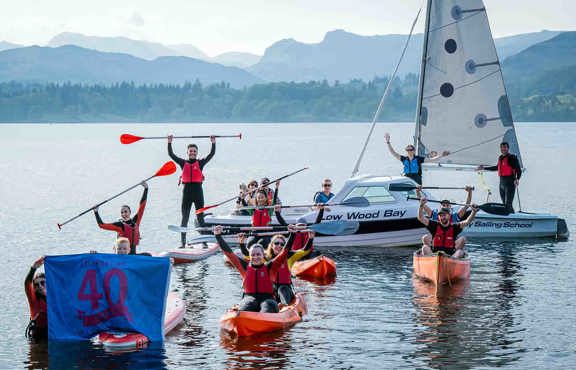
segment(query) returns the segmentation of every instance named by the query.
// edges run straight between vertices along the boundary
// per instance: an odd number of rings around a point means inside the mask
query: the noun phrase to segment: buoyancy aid
[[[268,205],[273,205],[274,193],[272,190],[268,189],[267,192]]]
[[[498,175],[502,177],[506,177],[515,176],[516,174],[516,170],[510,165],[509,160],[510,155],[504,155],[506,156],[501,156],[498,161],[497,167],[498,171]]]
[[[271,218],[268,209],[255,209],[253,214],[252,217],[252,226],[256,227],[263,226],[267,226],[271,223]]]
[[[45,329],[48,327],[47,318],[47,308],[46,301],[42,299],[38,299],[36,305],[37,303],[37,311],[32,319],[35,323],[37,328]]]
[[[435,234],[433,240],[433,246],[436,248],[454,248],[455,244],[455,235],[454,224],[450,223],[448,227],[444,228],[438,223]]]
[[[118,232],[118,237],[125,237],[129,239],[131,247],[134,247],[138,245],[140,240],[139,226],[136,224],[132,225],[128,223],[124,222],[122,222],[122,227],[123,231],[119,233]]]
[[[185,184],[188,183],[202,183],[205,178],[200,167],[199,161],[196,160],[192,163],[186,161],[183,167],[181,178],[181,182]]]
[[[305,247],[309,239],[309,237],[308,233],[305,233],[299,232],[294,234],[294,240],[292,246],[292,250],[297,250],[301,249]]]
[[[402,162],[404,166],[403,173],[406,174],[422,174],[421,169],[418,161],[418,157],[416,156],[411,160],[407,157],[404,158]]]
[[[283,284],[281,285],[288,284],[292,284],[291,277],[291,273],[289,269],[287,261],[284,261],[278,269],[277,273],[275,277],[273,277],[273,282],[276,284]]]
[[[273,286],[271,279],[269,275],[269,270],[267,266],[263,264],[260,268],[255,268],[250,264],[247,265],[245,277],[243,282],[244,294],[273,294],[274,291]]]

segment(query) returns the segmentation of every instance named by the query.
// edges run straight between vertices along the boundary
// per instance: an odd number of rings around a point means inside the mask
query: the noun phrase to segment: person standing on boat
[[[332,183],[331,179],[327,178],[325,178],[322,182],[322,190],[315,193],[313,201],[316,204],[324,204],[326,203],[335,196],[335,194],[331,192],[332,187]]]
[[[139,205],[138,213],[133,217],[131,217],[131,208],[127,205],[123,205],[120,211],[121,217],[119,221],[112,223],[104,223],[101,218],[98,211],[98,206],[93,209],[98,226],[102,229],[117,232],[117,236],[127,238],[130,242],[130,254],[136,254],[136,247],[138,246],[140,239],[140,233],[139,229],[147,202],[148,185],[145,181],[140,184],[144,187],[144,190]]]
[[[517,156],[509,152],[509,144],[503,141],[500,145],[501,154],[498,159],[497,165],[493,166],[479,166],[477,170],[497,171],[500,178],[499,190],[502,201],[506,206],[510,212],[514,213],[513,204],[516,188],[519,184],[519,180],[522,174],[522,170]]]
[[[412,145],[407,145],[405,149],[407,155],[403,156],[395,151],[390,142],[390,134],[385,132],[385,139],[390,153],[397,159],[403,163],[403,175],[414,180],[417,184],[422,185],[422,164],[426,161],[433,161],[448,155],[451,153],[447,151],[445,151],[440,154],[432,152],[433,156],[427,157],[419,156],[415,154],[415,147]]]
[[[464,257],[465,253],[464,249],[466,241],[465,237],[459,235],[474,219],[478,210],[478,205],[472,204],[472,211],[466,220],[456,223],[450,222],[450,210],[443,208],[438,211],[438,221],[434,221],[425,216],[424,208],[428,199],[424,198],[420,198],[420,204],[418,214],[418,220],[425,225],[432,237],[432,243],[426,238],[428,235],[423,236],[423,245],[421,251],[422,255],[429,255],[441,251],[453,256],[455,258],[460,258]]]
[[[189,144],[187,148],[188,159],[186,160],[175,155],[172,146],[173,135],[168,135],[168,153],[171,159],[179,165],[182,169],[181,181],[184,185],[181,207],[182,218],[181,223],[181,227],[187,227],[193,203],[196,210],[204,207],[204,198],[202,185],[204,178],[202,171],[207,163],[211,160],[215,153],[216,149],[216,138],[213,136],[210,137],[211,145],[211,149],[209,153],[205,158],[197,159],[198,151],[198,146],[195,144]],[[202,213],[197,215],[198,225],[204,226],[204,215]],[[181,235],[181,248],[186,247],[186,234],[184,231]]]

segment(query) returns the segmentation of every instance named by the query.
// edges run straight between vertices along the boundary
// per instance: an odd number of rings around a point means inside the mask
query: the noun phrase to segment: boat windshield
[[[358,197],[362,197],[368,200],[369,204],[392,202],[396,202],[396,200],[392,194],[388,190],[385,186],[358,186],[351,190],[348,194],[343,201],[345,202],[348,199]]]

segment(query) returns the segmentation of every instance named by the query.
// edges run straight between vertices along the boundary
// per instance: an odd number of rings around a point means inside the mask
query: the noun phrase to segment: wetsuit
[[[420,185],[422,185],[422,164],[425,160],[425,157],[415,155],[411,161],[407,156],[400,156],[400,161],[404,164],[403,171],[403,176],[410,178]]]
[[[323,192],[316,192],[314,196],[313,201],[315,204],[319,204],[320,203],[324,204],[326,203],[336,195],[331,192],[330,192],[328,196]]]
[[[278,312],[278,305],[273,294],[272,276],[276,274],[281,266],[286,260],[288,249],[288,243],[283,249],[281,253],[272,260],[264,263],[263,265],[257,267],[253,266],[248,262],[238,257],[232,250],[221,235],[216,235],[216,239],[220,247],[231,263],[240,273],[243,279],[244,294],[242,300],[239,305],[239,311],[264,312]],[[256,279],[255,281],[248,281],[249,278]]]
[[[125,237],[129,239],[130,243],[130,254],[136,254],[136,248],[140,240],[140,233],[139,228],[144,212],[146,205],[148,190],[148,188],[145,188],[141,198],[137,214],[132,218],[126,222],[121,220],[113,223],[104,223],[99,215],[98,211],[95,211],[95,217],[99,227],[103,229],[117,232],[117,237]]]
[[[183,182],[183,193],[181,208],[182,219],[181,224],[182,227],[187,227],[192,206],[193,203],[196,210],[204,207],[204,200],[202,182]],[[204,158],[197,160],[186,160],[175,155],[172,148],[172,144],[168,142],[168,153],[171,159],[179,165],[183,171],[186,164],[192,165],[198,162],[200,170],[203,170],[204,166],[211,160],[215,153],[216,149],[216,144],[212,142],[211,150],[209,154]],[[196,216],[200,226],[204,226],[204,215],[201,213]],[[186,233],[181,233],[181,245],[186,246]]]
[[[36,340],[43,339],[47,339],[48,335],[47,309],[46,302],[46,297],[37,293],[34,288],[33,279],[37,268],[32,267],[25,279],[24,286],[30,309],[30,322],[26,330],[26,337]]]
[[[433,240],[432,251],[437,252],[442,251],[450,255],[454,254],[456,250],[455,247],[455,242],[459,235],[463,230],[459,223],[451,223],[446,227],[442,226],[439,222],[430,220],[426,227],[431,234]]]
[[[496,166],[484,167],[485,170],[490,171],[497,171],[500,178],[499,190],[502,201],[507,207],[510,212],[514,213],[513,202],[516,190],[515,180],[520,179],[522,172],[521,166],[516,155],[509,153],[506,155],[500,155]]]

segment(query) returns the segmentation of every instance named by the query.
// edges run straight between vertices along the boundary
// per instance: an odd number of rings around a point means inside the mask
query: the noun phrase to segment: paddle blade
[[[389,184],[389,191],[399,191],[397,192],[404,191],[410,191],[416,189],[416,186],[406,183],[393,183]]]
[[[155,174],[154,177],[165,176],[170,175],[176,172],[177,169],[175,163],[171,161],[167,161]]]
[[[499,203],[484,203],[486,204],[479,205],[479,209],[487,213],[498,215],[506,216],[510,214],[511,213],[509,209],[507,208],[505,204]]]
[[[359,222],[355,221],[336,221],[332,222],[329,222],[309,225],[308,228],[317,232],[321,234],[328,235],[350,235],[356,233],[359,227]]]
[[[351,207],[368,207],[370,204],[368,200],[364,197],[353,197],[348,199],[347,199],[341,203],[341,205]]]
[[[238,133],[240,134],[238,136],[241,141],[242,139],[242,133]]]
[[[203,207],[195,211],[196,216],[197,215],[202,213],[209,209],[217,207],[219,205],[213,205],[209,206]]]
[[[120,142],[123,144],[130,144],[138,141],[144,139],[141,137],[129,134],[122,134],[120,137]]]

